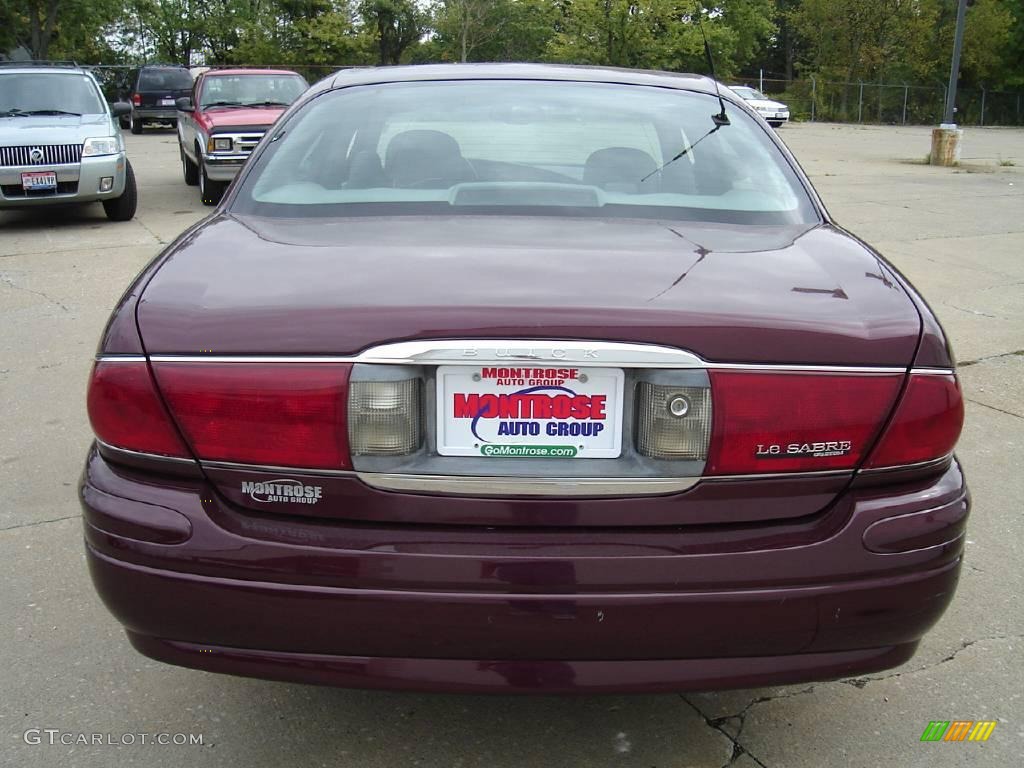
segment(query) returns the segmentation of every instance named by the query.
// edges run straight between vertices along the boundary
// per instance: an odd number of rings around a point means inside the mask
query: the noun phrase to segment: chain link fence
[[[947,90],[945,85],[937,82],[931,85],[900,83],[845,82],[827,81],[813,77],[790,81],[756,77],[741,79],[742,83],[757,88],[770,98],[787,103],[794,120],[900,125],[915,124],[937,124],[942,122]],[[980,89],[958,88],[957,93],[957,109],[955,121],[962,125],[1024,126],[1024,91],[999,91]]]
[[[759,89],[768,97],[788,104],[793,120],[900,125],[917,124],[937,124],[942,121],[947,89],[944,83],[925,84],[829,81],[813,77],[790,80],[754,76],[736,81]],[[1007,91],[961,88],[957,92],[956,122],[963,125],[1002,126],[1024,126],[1024,91]],[[192,68],[194,73],[200,69],[235,67],[242,68],[278,68],[296,71],[312,83],[348,67],[316,64],[244,64],[240,65],[211,65]],[[94,71],[106,90],[113,89],[135,67],[128,65],[96,65],[88,67]]]

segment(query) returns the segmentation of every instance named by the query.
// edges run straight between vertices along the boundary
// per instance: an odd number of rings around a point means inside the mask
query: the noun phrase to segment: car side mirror
[[[111,109],[114,117],[119,117],[129,115],[132,110],[131,104],[123,101],[118,101],[111,104]]]
[[[188,112],[194,112],[194,107],[191,98],[186,96],[187,97],[180,97],[176,99],[176,106],[179,111]]]

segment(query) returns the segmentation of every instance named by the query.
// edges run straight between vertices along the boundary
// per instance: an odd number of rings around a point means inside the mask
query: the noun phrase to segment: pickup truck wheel
[[[183,146],[179,144],[183,174],[185,183],[190,186],[196,186],[199,182],[199,174],[197,165],[190,159],[184,151]]]
[[[208,176],[204,165],[200,161],[199,172],[199,184],[202,204],[209,206],[214,206],[219,203],[223,195],[227,185],[223,182],[210,180]]]
[[[125,187],[121,196],[103,201],[104,210],[109,220],[114,221],[128,221],[134,217],[137,207],[137,188],[134,173],[131,165],[126,159],[126,170]]]
[[[137,135],[142,134],[143,130],[143,125],[141,121],[137,119],[133,113],[130,119],[130,129],[132,134]]]

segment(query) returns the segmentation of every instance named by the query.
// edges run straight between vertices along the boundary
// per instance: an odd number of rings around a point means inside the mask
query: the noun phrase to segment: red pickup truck
[[[177,126],[182,167],[186,185],[199,185],[202,201],[206,205],[217,205],[227,187],[266,131],[292,102],[308,88],[306,80],[293,71],[266,69],[222,69],[207,71],[195,79],[191,96],[177,99],[178,116]]]

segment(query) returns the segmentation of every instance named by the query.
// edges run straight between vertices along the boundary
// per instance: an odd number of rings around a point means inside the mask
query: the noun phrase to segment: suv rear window
[[[145,69],[140,72],[138,87],[138,91],[175,90],[186,90],[192,88],[192,78],[189,72],[183,69]]]

